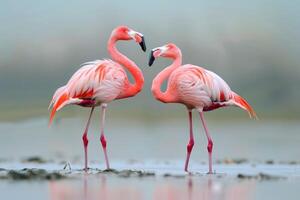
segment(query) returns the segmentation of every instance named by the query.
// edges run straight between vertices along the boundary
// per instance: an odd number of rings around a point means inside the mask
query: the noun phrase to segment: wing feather
[[[110,60],[94,60],[96,61],[87,62],[81,65],[81,68],[75,72],[66,85],[57,89],[50,103],[49,108],[52,106],[52,110],[50,118],[50,123],[54,117],[56,111],[68,104],[73,103],[77,103],[82,99],[93,98],[97,98],[102,96],[103,99],[108,101],[112,100],[119,94],[122,87],[122,84],[126,78],[126,73],[122,67],[116,63]],[[113,78],[114,74],[119,74],[119,79],[116,80]]]
[[[173,78],[173,80],[176,80],[180,98],[184,99],[184,101],[189,101],[186,103],[196,106],[202,107],[209,106],[213,102],[223,102],[229,100],[231,96],[231,90],[227,83],[215,73],[198,66],[192,65],[184,65],[176,71],[175,76],[181,76]]]

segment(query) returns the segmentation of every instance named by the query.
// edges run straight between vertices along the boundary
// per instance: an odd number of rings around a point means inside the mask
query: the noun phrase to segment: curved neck
[[[133,84],[129,82],[128,83],[126,90],[122,92],[122,94],[117,98],[124,98],[136,95],[139,91],[140,92],[143,86],[144,82],[144,78],[142,72],[134,62],[124,55],[120,53],[116,47],[116,43],[119,39],[112,35],[109,40],[108,43],[108,51],[111,56],[113,60],[117,62],[127,69],[132,75],[135,83]]]
[[[152,83],[152,92],[155,98],[163,102],[171,102],[174,100],[174,96],[171,96],[173,95],[169,93],[168,89],[164,92],[161,91],[161,86],[163,83],[171,74],[175,69],[182,65],[182,58],[181,53],[179,53],[173,58],[171,59],[174,59],[173,63],[158,74],[154,79]]]

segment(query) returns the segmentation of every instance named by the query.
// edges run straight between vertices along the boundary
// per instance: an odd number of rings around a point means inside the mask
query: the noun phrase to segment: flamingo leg
[[[188,142],[187,149],[187,154],[185,163],[185,167],[184,169],[187,173],[188,171],[188,166],[190,157],[194,144],[193,128],[192,117],[192,111],[190,110],[188,110],[189,118],[190,135],[189,144]]]
[[[88,141],[87,135],[89,127],[92,114],[94,110],[94,107],[92,107],[86,126],[85,130],[82,137],[84,148],[85,164],[84,170],[87,171],[88,167],[88,160],[87,156],[88,157],[87,153]]]
[[[105,117],[105,113],[107,105],[108,104],[103,104],[101,105],[102,109],[101,124],[101,133],[100,140],[103,150],[105,158],[106,166],[107,170],[108,169],[110,168],[109,164],[109,160],[108,159],[106,147],[107,145],[106,139],[104,133]]]
[[[203,127],[204,127],[205,132],[208,142],[207,148],[208,152],[209,162],[209,172],[207,173],[212,174],[212,157],[213,143],[212,139],[208,131],[204,117],[204,116],[203,112],[199,112]]]

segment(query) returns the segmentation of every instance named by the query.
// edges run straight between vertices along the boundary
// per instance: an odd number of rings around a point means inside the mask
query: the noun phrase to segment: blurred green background
[[[116,26],[124,24],[145,35],[148,52],[143,53],[135,42],[121,42],[117,45],[122,52],[137,63],[143,71],[146,81],[143,91],[134,98],[112,103],[109,111],[120,117],[128,116],[144,118],[151,118],[159,116],[186,117],[184,107],[177,105],[165,105],[154,100],[150,91],[150,86],[154,76],[166,66],[170,64],[170,60],[158,59],[152,68],[147,67],[148,56],[150,49],[172,41],[182,49],[184,63],[191,63],[204,67],[217,73],[230,85],[232,89],[247,99],[257,112],[261,119],[277,118],[282,119],[296,119],[300,117],[299,101],[300,69],[299,64],[300,42],[300,3],[296,1],[273,1],[269,0],[237,1],[163,1],[60,1],[56,0],[48,1],[29,0],[25,1],[11,1],[1,1],[0,12],[0,88],[1,108],[0,121],[23,119],[33,117],[48,116],[47,106],[56,88],[66,83],[70,77],[79,67],[81,63],[91,60],[109,57],[106,47],[107,41],[112,30]],[[210,113],[210,117],[223,119],[247,117],[244,112],[233,109],[223,109]],[[58,118],[65,115],[80,115],[87,110],[80,108],[68,107],[58,114]]]

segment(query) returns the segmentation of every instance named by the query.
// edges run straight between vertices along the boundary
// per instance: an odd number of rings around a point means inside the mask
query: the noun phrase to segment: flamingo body
[[[108,103],[118,98],[118,97],[126,87],[128,87],[129,83],[127,75],[124,69],[117,63],[111,60],[97,60],[92,62],[84,63],[80,68],[70,79],[66,85],[58,89],[55,93],[51,102],[53,104],[53,108],[50,117],[50,121],[52,121],[55,113],[63,107],[69,104],[76,104],[81,106],[88,107],[98,106],[104,103]]]
[[[185,105],[190,109],[194,109],[195,108],[201,111],[210,111],[221,107],[228,106],[237,106],[249,112],[250,117],[256,117],[255,113],[249,104],[243,99],[231,90],[227,83],[219,76],[215,73],[211,71],[198,66],[193,65],[189,64],[185,64],[177,68],[170,74],[167,91],[174,99],[170,101],[180,102]]]
[[[170,76],[169,81],[170,88],[174,88],[174,94],[176,95],[176,99],[190,108],[206,108],[210,106],[213,102],[220,101],[220,93],[224,94],[224,100],[228,100],[230,95],[230,88],[219,76],[214,73],[197,66],[188,64],[180,67],[174,70]]]
[[[143,87],[144,79],[142,72],[135,63],[119,52],[115,46],[118,40],[134,40],[139,43],[143,51],[146,51],[146,47],[143,35],[125,26],[119,26],[113,30],[108,42],[108,50],[113,60],[96,60],[82,64],[78,70],[73,75],[67,83],[67,84],[57,89],[50,103],[49,108],[53,107],[50,115],[49,124],[50,125],[54,117],[56,112],[65,106],[71,104],[87,107],[91,107],[91,109],[87,124],[84,132],[82,138],[84,146],[85,156],[85,170],[87,170],[87,152],[88,140],[87,135],[89,126],[93,111],[96,106],[102,106],[101,125],[101,133],[100,140],[104,153],[107,168],[109,168],[109,164],[106,149],[107,143],[104,135],[105,113],[107,105],[110,102],[117,99],[121,99],[134,96],[140,92]],[[134,84],[129,81],[126,73],[125,68],[132,74],[135,82]]]
[[[199,112],[202,124],[204,128],[208,143],[207,147],[209,158],[209,173],[212,173],[212,156],[213,142],[205,122],[203,112],[214,110],[221,107],[230,106],[237,106],[247,111],[250,117],[256,118],[256,114],[252,108],[247,102],[246,100],[231,90],[227,83],[219,76],[215,73],[201,67],[189,64],[182,65],[182,55],[180,49],[174,44],[170,43],[161,47],[155,48],[151,51],[149,62],[149,66],[151,66],[157,57],[165,57],[174,60],[172,64],[160,72],[154,79],[152,85],[152,92],[154,97],[158,100],[165,103],[179,103],[183,104],[187,107],[189,115],[190,139],[187,148],[187,153],[184,171],[188,171],[188,165],[190,157],[194,144],[192,117],[192,110],[195,109]],[[168,84],[165,92],[161,92],[161,86],[165,80],[168,80]]]

